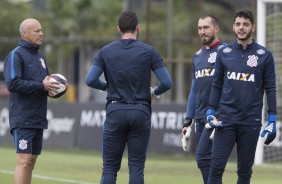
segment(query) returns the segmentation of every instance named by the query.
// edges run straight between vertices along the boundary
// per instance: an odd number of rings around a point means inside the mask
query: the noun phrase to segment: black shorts
[[[16,153],[23,153],[35,155],[40,155],[42,149],[43,137],[43,129],[22,128],[15,128],[13,131],[14,142],[16,146]]]

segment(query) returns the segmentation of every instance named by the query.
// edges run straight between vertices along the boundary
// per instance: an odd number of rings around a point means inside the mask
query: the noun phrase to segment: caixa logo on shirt
[[[253,74],[246,73],[242,73],[232,72],[228,71],[227,74],[227,78],[231,80],[247,81],[248,82],[255,82],[255,75]]]
[[[215,69],[209,68],[208,69],[204,69],[196,71],[195,73],[195,77],[196,79],[200,77],[209,77],[214,75],[215,71]]]

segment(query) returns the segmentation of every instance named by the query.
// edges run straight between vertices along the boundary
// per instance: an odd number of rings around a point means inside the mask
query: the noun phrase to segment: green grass
[[[81,182],[72,182],[73,183],[82,184],[83,182],[88,183],[98,184],[101,176],[102,164],[101,154],[99,152],[76,150],[46,150],[46,148],[38,158],[34,173],[32,184],[64,184],[71,183],[56,180],[54,181],[49,179],[62,179],[79,181]],[[147,158],[145,173],[145,184],[181,184],[185,183],[202,184],[201,176],[193,156],[188,153],[185,155],[165,155],[149,154]],[[251,183],[258,184],[263,184],[267,183],[276,184],[280,184],[282,180],[282,163],[276,163],[274,164],[265,164],[258,166],[254,166],[254,171]],[[0,147],[0,184],[9,184],[13,183],[13,175],[10,173],[6,173],[2,171],[14,172],[16,154],[13,148],[5,147]],[[227,166],[224,174],[223,183],[228,184],[232,184],[236,183],[237,176],[236,173],[236,163],[230,161]],[[122,167],[118,174],[117,183],[120,184],[124,184],[128,183],[127,157],[125,156],[123,160]],[[51,177],[48,179],[38,178],[37,176]]]

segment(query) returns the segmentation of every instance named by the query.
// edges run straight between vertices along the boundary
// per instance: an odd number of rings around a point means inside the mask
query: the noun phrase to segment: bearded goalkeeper
[[[187,111],[183,125],[182,133],[185,141],[184,134],[191,132],[192,119],[194,119],[196,129],[195,129],[197,149],[196,152],[196,158],[198,167],[201,171],[204,183],[206,184],[208,178],[210,167],[211,152],[212,140],[210,139],[213,129],[204,129],[205,125],[207,122],[206,118],[206,114],[214,70],[217,53],[225,44],[219,40],[218,36],[219,28],[217,18],[211,15],[207,15],[205,16],[201,16],[198,21],[198,33],[204,47],[195,53],[192,66],[194,74],[190,91],[187,104]],[[187,146],[184,140],[183,144],[185,152],[188,150]],[[187,134],[186,137],[190,137]]]

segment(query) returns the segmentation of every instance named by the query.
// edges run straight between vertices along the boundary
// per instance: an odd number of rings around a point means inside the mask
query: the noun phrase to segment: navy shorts
[[[40,155],[42,149],[43,137],[43,129],[39,129],[23,128],[15,128],[13,131],[14,142],[16,146],[16,153],[22,153],[36,155]]]

